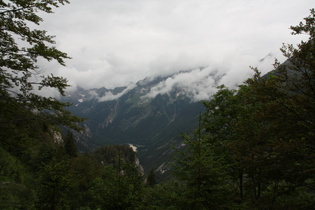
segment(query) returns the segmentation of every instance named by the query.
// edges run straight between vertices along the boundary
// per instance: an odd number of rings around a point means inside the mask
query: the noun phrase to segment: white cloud
[[[150,90],[143,98],[153,98],[160,94],[170,94],[173,89],[177,88],[185,91],[180,94],[184,94],[188,96],[197,101],[210,98],[211,95],[215,92],[220,80],[224,75],[221,71],[220,73],[210,67],[200,69],[200,68],[190,71],[186,72],[177,74],[161,82]]]
[[[102,102],[105,101],[110,101],[115,100],[119,98],[131,90],[137,85],[134,84],[130,84],[128,87],[121,92],[117,94],[114,94],[110,91],[109,91],[105,94],[106,95],[99,98],[97,99]]]
[[[67,67],[59,68],[59,74],[68,78],[71,84],[87,88],[104,86],[110,88],[121,86],[140,80],[147,76],[155,76],[161,74],[168,74],[185,69],[192,69],[202,66],[207,66],[230,73],[222,81],[231,85],[244,80],[250,73],[249,65],[254,66],[259,60],[270,52],[276,57],[281,57],[279,50],[283,42],[288,43],[297,43],[302,37],[290,36],[289,26],[298,24],[305,17],[309,14],[309,9],[314,6],[314,0],[254,0],[197,0],[114,0],[95,0],[91,1],[81,0],[74,0],[71,4],[56,9],[56,15],[43,15],[45,22],[42,27],[46,29],[49,33],[55,35],[59,49],[68,53],[73,59],[67,62]],[[265,65],[263,71],[271,70],[272,66],[270,61],[269,66]]]

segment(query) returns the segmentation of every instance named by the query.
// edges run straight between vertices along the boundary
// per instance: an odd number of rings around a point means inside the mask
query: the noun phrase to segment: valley
[[[167,171],[168,164],[172,157],[172,147],[181,147],[182,138],[181,135],[190,132],[198,126],[198,117],[204,110],[203,105],[192,97],[192,92],[189,92],[188,87],[177,85],[172,86],[168,92],[162,92],[151,97],[146,96],[151,92],[162,84],[171,79],[182,76],[189,73],[195,73],[192,71],[185,71],[172,75],[150,79],[146,78],[129,87],[118,87],[114,89],[109,89],[103,88],[87,90],[79,88],[75,91],[68,93],[63,100],[71,102],[73,105],[68,109],[75,115],[86,118],[82,125],[85,131],[76,134],[78,144],[80,152],[91,151],[105,145],[131,144],[137,147],[137,154],[143,167],[147,173],[152,169],[159,173],[163,171]],[[219,76],[214,72],[210,72],[209,76],[218,80]],[[203,67],[194,71],[203,71]]]

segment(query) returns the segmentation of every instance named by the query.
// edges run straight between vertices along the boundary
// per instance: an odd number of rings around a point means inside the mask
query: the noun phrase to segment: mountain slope
[[[78,89],[74,92],[70,93],[65,100],[72,102],[73,106],[69,108],[74,114],[88,119],[84,123],[85,131],[80,137],[80,142],[86,146],[80,150],[93,150],[103,145],[126,144],[132,144],[136,146],[138,151],[138,157],[146,172],[158,168],[170,159],[172,145],[176,146],[181,144],[181,138],[179,134],[192,131],[197,126],[198,120],[198,116],[203,110],[203,105],[193,98],[194,94],[190,87],[174,82],[178,78],[188,77],[186,74],[195,72],[180,72],[179,74],[151,79],[147,78],[133,85],[126,87],[121,87],[111,90],[104,88],[90,90]],[[205,74],[204,79],[210,79],[214,81],[211,87],[216,85],[222,75],[218,75],[216,72],[204,73],[203,69],[199,69],[197,73]],[[196,88],[199,84],[195,81]],[[167,86],[171,81],[172,85]],[[200,81],[200,86],[202,86],[202,81]]]

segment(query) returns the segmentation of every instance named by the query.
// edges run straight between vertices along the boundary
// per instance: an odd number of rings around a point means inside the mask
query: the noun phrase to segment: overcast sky
[[[259,66],[263,72],[271,70],[274,57],[282,59],[279,49],[283,43],[298,43],[304,36],[291,36],[289,26],[297,24],[310,14],[309,9],[315,6],[314,0],[88,0],[71,0],[70,4],[56,9],[54,14],[42,15],[44,21],[41,26],[52,35],[56,35],[57,48],[69,54],[73,58],[67,61],[67,67],[44,65],[43,69],[47,70],[54,69],[61,76],[67,77],[72,86],[80,86],[85,88],[102,87],[112,88],[118,86],[123,86],[149,76],[174,73],[180,70],[194,69],[201,66],[206,66],[210,69],[217,69],[230,75],[224,82],[237,81],[242,81],[248,77],[251,71],[248,66]],[[270,56],[262,63],[258,61],[269,54]]]

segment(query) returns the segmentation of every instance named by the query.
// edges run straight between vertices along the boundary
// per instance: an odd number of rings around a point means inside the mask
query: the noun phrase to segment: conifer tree
[[[64,145],[66,152],[69,157],[77,157],[78,155],[77,147],[75,143],[75,139],[73,133],[70,131],[68,131],[68,132],[64,139]]]
[[[150,172],[147,177],[147,184],[152,187],[152,186],[156,185],[156,180],[155,173],[153,169],[151,169]]]

